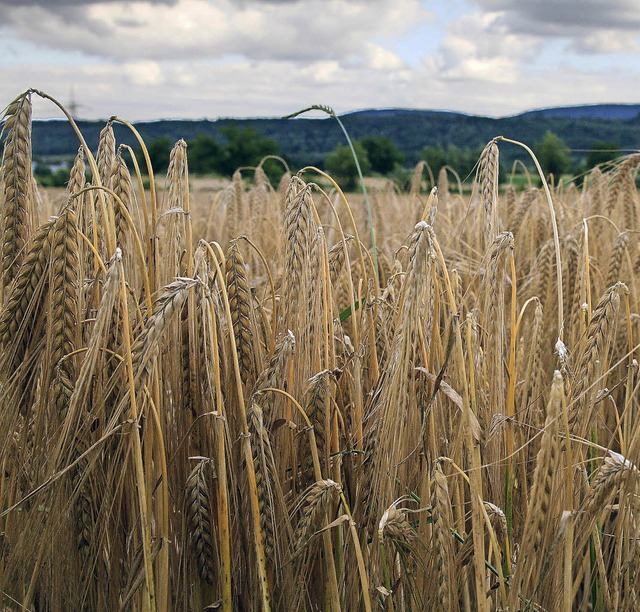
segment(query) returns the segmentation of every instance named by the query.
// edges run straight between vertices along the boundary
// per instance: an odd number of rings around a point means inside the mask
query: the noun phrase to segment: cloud
[[[606,70],[606,56],[612,54],[627,54],[629,59],[639,49],[640,15],[637,10],[637,0],[613,0],[604,8],[599,0],[474,0],[483,11],[462,14],[450,22],[434,56],[425,61],[443,82],[466,82],[472,85],[482,83],[513,85],[521,83],[525,76],[535,74],[541,70],[551,71],[559,69],[560,64],[579,73],[579,65],[593,72]],[[584,63],[583,55],[600,55],[598,66]],[[616,66],[610,58],[611,68]]]
[[[325,103],[342,112],[358,108],[394,106],[449,109],[478,114],[500,115],[516,113],[526,109],[559,104],[636,101],[640,66],[637,61],[638,27],[629,11],[638,1],[614,0],[603,9],[592,0],[537,0],[466,0],[434,26],[422,0],[136,0],[59,1],[31,0],[0,0],[0,77],[7,101],[28,87],[43,89],[64,102],[73,86],[84,117],[100,118],[116,114],[131,120],[165,117],[280,116],[315,103]],[[35,114],[51,114],[51,108],[40,105]],[[584,54],[600,54],[594,62]]]
[[[580,39],[591,36],[596,32],[633,32],[637,35],[640,30],[640,13],[637,0],[609,0],[605,3],[599,0],[474,0],[475,4],[485,11],[497,13],[498,19],[509,32],[532,35],[544,38],[553,37],[563,37],[573,39]],[[601,45],[597,45],[594,49],[607,49]],[[589,44],[583,50],[589,49]]]
[[[59,50],[78,50],[96,57],[124,59],[131,58],[159,60],[163,59],[218,58],[238,55],[257,60],[340,60],[355,55],[363,56],[367,54],[366,44],[373,38],[398,38],[427,15],[419,0],[410,0],[400,3],[390,0],[314,0],[296,1],[178,0],[174,2],[124,1],[82,2],[78,0],[64,0],[66,7],[53,9],[47,2],[34,0],[26,4],[0,4],[5,15],[4,23],[25,40]]]
[[[375,70],[392,72],[406,68],[406,64],[402,58],[395,53],[377,44],[367,43],[364,53],[367,67]]]
[[[530,28],[537,29],[541,26],[576,28],[600,28],[635,29],[640,26],[640,17],[637,0],[608,0],[604,6],[601,0],[537,0],[533,2],[529,0],[474,0],[479,5],[486,11],[504,11],[514,23],[518,23],[523,27],[528,23]]]
[[[322,60],[304,65],[289,61],[272,60],[259,63],[242,58],[222,62],[196,61],[190,62],[156,62],[152,60],[63,66],[15,65],[2,70],[3,81],[12,85],[5,88],[5,103],[29,87],[41,89],[63,102],[68,102],[72,86],[82,117],[104,119],[114,114],[130,120],[166,118],[193,118],[231,116],[282,116],[313,104],[328,104],[339,113],[359,108],[376,107],[405,107],[443,109],[495,116],[514,114],[530,108],[559,105],[606,102],[631,102],[637,99],[637,83],[640,76],[640,69],[613,69],[603,73],[581,70],[561,62],[553,72],[519,69],[511,72],[497,60],[474,64],[477,60],[471,60],[457,73],[442,74],[442,66],[435,60],[427,60],[416,68],[393,71],[380,71],[359,66],[344,67],[334,60]],[[34,98],[35,116],[61,116],[50,104]]]
[[[452,23],[438,50],[435,63],[440,78],[447,80],[464,80],[472,82],[481,81],[491,83],[514,83],[520,73],[521,63],[532,55],[536,47],[536,41],[528,36],[517,36],[509,32],[499,20],[499,14],[489,12],[465,15]]]
[[[47,8],[58,9],[61,7],[72,6],[84,6],[102,3],[114,3],[122,0],[55,0],[55,6],[52,6],[52,0],[0,0],[0,9],[4,6],[16,7],[20,7],[24,6],[28,7],[39,6]],[[177,0],[144,0],[150,4],[174,4]]]
[[[638,34],[631,32],[623,32],[612,30],[600,30],[589,34],[575,40],[569,45],[569,49],[581,54],[587,55],[594,54],[629,53],[635,52],[639,50],[638,39]]]
[[[141,60],[128,62],[124,64],[123,69],[125,73],[131,80],[134,84],[142,86],[157,86],[163,84],[165,79],[162,68],[157,62],[150,60]]]

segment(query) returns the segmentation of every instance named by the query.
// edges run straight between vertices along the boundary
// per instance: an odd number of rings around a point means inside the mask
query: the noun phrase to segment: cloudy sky
[[[497,116],[548,106],[609,102],[640,102],[640,0],[351,0],[138,0],[0,0],[0,108],[28,87],[41,89],[65,103],[75,98],[82,118],[105,118],[114,114],[133,120],[177,117],[280,116],[314,103],[330,105],[338,112],[374,107],[404,107],[442,109]],[[36,116],[57,115],[49,104],[37,103]]]

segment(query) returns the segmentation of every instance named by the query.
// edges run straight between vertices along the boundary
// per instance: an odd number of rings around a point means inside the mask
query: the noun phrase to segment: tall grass
[[[175,144],[167,177],[144,192],[138,166],[127,167],[130,150],[117,144],[110,120],[97,143],[81,144],[67,192],[39,194],[31,173],[31,96],[31,90],[10,103],[5,117],[2,173],[2,288],[0,316],[0,595],[3,609],[56,610],[197,610],[206,608],[300,610],[634,610],[640,605],[637,495],[640,434],[637,357],[640,314],[635,276],[640,269],[635,178],[640,158],[634,154],[607,170],[593,169],[583,184],[518,191],[498,185],[498,156],[507,139],[492,140],[483,153],[471,196],[449,190],[447,172],[423,186],[423,165],[417,167],[409,193],[390,184],[370,193],[371,214],[315,168],[306,168],[272,187],[261,169],[238,171],[227,188],[211,193],[190,185],[184,141]],[[369,222],[375,223],[376,245],[371,244]]]

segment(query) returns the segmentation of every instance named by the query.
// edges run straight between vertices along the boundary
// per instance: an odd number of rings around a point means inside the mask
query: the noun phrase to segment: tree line
[[[291,163],[277,142],[251,127],[239,128],[233,124],[220,128],[219,138],[201,133],[187,143],[189,169],[192,174],[203,175],[231,176],[236,169],[243,167],[255,167],[267,156],[281,157],[286,162]],[[534,145],[533,149],[546,175],[552,175],[556,180],[565,175],[577,176],[594,166],[613,160],[621,154],[616,142],[594,141],[588,151],[582,156],[573,155],[566,143],[555,133],[547,131],[542,139]],[[354,142],[354,148],[363,174],[389,177],[399,182],[406,182],[410,169],[405,166],[405,157],[394,140],[385,136],[369,136]],[[420,153],[420,159],[426,161],[435,177],[443,167],[453,168],[463,180],[474,173],[483,147],[425,146]],[[345,144],[337,147],[317,163],[348,190],[356,189],[358,181],[357,169],[351,149]],[[147,147],[153,171],[159,173],[166,171],[173,142],[168,136],[161,136],[149,142]],[[52,169],[39,163],[35,169],[36,178],[45,186],[64,186],[69,178],[69,168]],[[264,170],[273,182],[277,182],[285,170],[282,163],[273,162],[264,164]],[[136,153],[141,167],[145,167],[142,153],[139,149]],[[504,177],[507,170],[502,168]]]

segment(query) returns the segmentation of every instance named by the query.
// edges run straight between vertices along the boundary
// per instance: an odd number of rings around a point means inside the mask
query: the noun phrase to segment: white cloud
[[[441,44],[436,59],[436,64],[440,77],[446,80],[484,81],[490,83],[514,83],[520,74],[522,61],[528,58],[536,47],[536,41],[530,37],[511,35],[500,22],[498,12],[466,14],[452,24]]]
[[[366,66],[374,70],[385,71],[396,71],[406,68],[406,63],[395,53],[377,44],[367,43],[365,50]]]
[[[254,59],[280,59],[293,60],[340,59],[361,54],[370,40],[381,37],[394,38],[400,36],[428,15],[418,0],[406,0],[400,3],[393,0],[307,0],[303,2],[239,2],[232,0],[177,0],[174,4],[141,1],[127,2],[122,1],[88,3],[64,10],[51,10],[50,5],[4,6],[5,24],[12,26],[24,39],[56,49],[77,49],[94,56],[116,58],[174,59],[187,58],[216,58],[231,55],[240,55]]]
[[[303,68],[293,62],[269,61],[259,63],[238,59],[221,63],[195,61],[188,65],[173,63],[160,64],[162,75],[154,85],[141,83],[137,76],[144,65],[129,64],[127,70],[116,64],[58,67],[16,66],[3,70],[3,80],[11,84],[11,91],[6,86],[5,103],[29,87],[38,87],[64,102],[69,100],[70,85],[74,86],[76,100],[82,105],[80,114],[85,117],[104,118],[114,114],[130,120],[176,117],[191,118],[230,116],[282,116],[316,103],[330,105],[339,113],[359,108],[396,106],[455,110],[474,114],[501,115],[513,114],[531,108],[575,103],[630,102],[637,100],[637,86],[640,70],[611,70],[604,74],[578,70],[561,63],[553,73],[538,71],[520,71],[506,79],[490,74],[484,79],[479,78],[484,71],[504,73],[507,68],[490,62],[480,65],[464,64],[457,77],[442,75],[437,62],[427,61],[416,69],[387,72],[354,67],[344,68],[330,60],[311,63]],[[38,102],[35,106],[35,116],[60,116],[49,103]]]
[[[605,9],[593,0],[462,0],[437,25],[425,25],[432,17],[420,0],[165,0],[124,2],[120,0],[58,0],[54,11],[50,0],[0,0],[0,77],[5,103],[27,87],[38,87],[65,101],[73,87],[84,117],[106,117],[116,114],[132,120],[164,117],[281,116],[315,103],[329,104],[339,113],[358,108],[393,106],[450,109],[479,114],[504,115],[532,108],[561,104],[638,101],[635,84],[640,77],[640,64],[637,60],[639,26],[628,13],[639,0],[613,0]],[[51,114],[51,107],[39,105],[37,115]]]
[[[316,62],[303,70],[304,75],[310,78],[313,82],[321,84],[333,84],[341,82],[344,82],[346,74],[341,69],[340,64],[334,60],[326,60],[322,61]]]
[[[126,62],[123,67],[125,74],[129,77],[133,84],[143,86],[157,86],[163,84],[165,80],[161,66],[157,62],[150,60],[141,60],[137,61]]]

